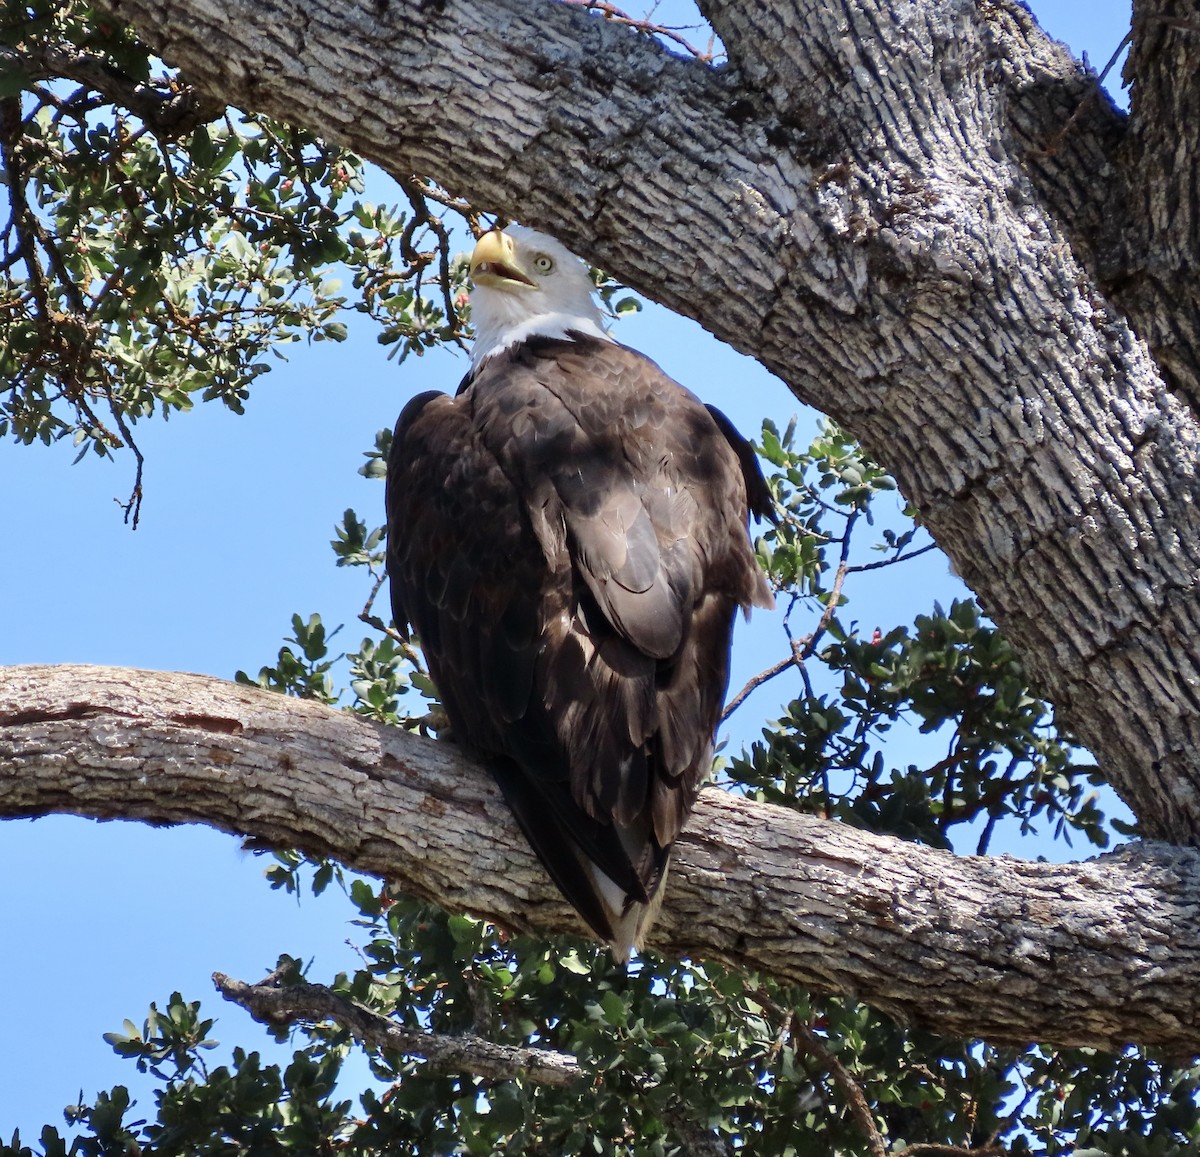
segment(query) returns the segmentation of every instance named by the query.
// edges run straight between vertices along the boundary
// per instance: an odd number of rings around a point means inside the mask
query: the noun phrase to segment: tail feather
[[[617,961],[626,962],[632,949],[639,947],[659,909],[670,850],[659,848],[647,833],[602,823],[589,817],[573,802],[565,785],[536,780],[525,774],[515,762],[499,757],[490,761],[491,771],[526,838],[556,885],[598,937],[608,943]]]
[[[614,958],[619,963],[627,963],[632,950],[641,950],[647,934],[660,912],[665,891],[664,886],[669,866],[669,850],[664,856],[663,866],[650,892],[648,901],[644,903],[627,898],[593,865],[591,871],[596,887],[609,911],[613,934],[607,938]]]
[[[491,770],[523,833],[556,885],[596,934],[605,941],[613,942],[614,934],[609,915],[585,859],[570,840],[563,837],[543,792],[511,761],[499,758],[492,761]]]

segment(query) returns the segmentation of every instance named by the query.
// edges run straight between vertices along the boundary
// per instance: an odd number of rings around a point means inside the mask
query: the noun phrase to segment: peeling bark
[[[947,1034],[1006,1042],[1119,1047],[1134,1041],[1185,1056],[1200,1047],[1200,852],[1157,844],[1135,845],[1081,864],[1060,865],[953,855],[708,790],[678,845],[667,898],[650,947],[665,954],[717,959],[820,991],[860,998],[900,1019]],[[273,844],[329,856],[450,909],[472,911],[515,929],[549,932],[583,930],[525,843],[489,776],[453,748],[320,706],[201,676],[87,667],[12,667],[0,671],[0,817],[62,813],[163,823],[200,822]]]

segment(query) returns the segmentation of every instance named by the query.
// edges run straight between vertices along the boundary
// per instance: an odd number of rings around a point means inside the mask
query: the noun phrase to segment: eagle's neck
[[[472,319],[477,328],[472,353],[472,367],[476,371],[487,358],[535,336],[564,339],[573,333],[608,341],[613,340],[604,327],[603,315],[590,299],[573,308],[553,309],[533,313],[519,307],[526,304],[501,293],[480,294],[478,289],[472,298]]]

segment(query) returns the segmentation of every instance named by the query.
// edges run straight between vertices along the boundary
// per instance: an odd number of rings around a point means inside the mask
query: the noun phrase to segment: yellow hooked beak
[[[470,259],[470,275],[475,284],[492,288],[510,288],[514,286],[533,286],[537,283],[525,273],[516,254],[515,245],[511,237],[499,230],[493,230],[479,239]]]

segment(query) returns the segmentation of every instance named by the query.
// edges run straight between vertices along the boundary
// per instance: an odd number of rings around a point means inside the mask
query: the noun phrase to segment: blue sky
[[[148,461],[141,528],[125,529],[114,499],[128,494],[131,464],[91,460],[72,468],[73,448],[0,446],[0,492],[7,496],[0,585],[8,612],[0,646],[0,664],[79,662],[201,672],[224,677],[271,662],[296,612],[346,624],[343,643],[360,639],[361,575],[335,568],[327,543],[347,505],[372,524],[381,519],[382,487],[355,474],[378,429],[391,425],[405,400],[425,388],[453,389],[465,368],[464,360],[443,352],[395,366],[353,316],[349,343],[290,347],[290,360],[256,383],[244,418],[208,405],[172,422],[145,424],[139,438]],[[219,1018],[215,1037],[272,1052],[261,1030],[211,989],[212,971],[255,980],[285,951],[314,963],[315,979],[352,966],[350,910],[331,894],[299,904],[262,883],[263,860],[244,854],[235,839],[198,827],[164,829],[57,817],[0,824],[0,917],[7,941],[0,957],[0,991],[6,992],[5,1045],[0,1051],[0,1139],[19,1126],[27,1143],[46,1122],[62,1125],[62,1106],[118,1083],[128,1084],[150,1114],[148,1087],[100,1038],[177,989]],[[654,307],[620,325],[620,339],[650,354],[672,375],[727,411],[745,433],[755,435],[764,414],[784,423],[799,407],[779,382],[690,323]],[[1126,0],[1042,0],[1032,8],[1045,28],[1102,67],[1129,27]],[[906,573],[901,590],[890,576],[854,592],[856,619],[890,625],[962,590],[936,554]],[[763,615],[738,641],[731,688],[782,654],[776,625]],[[751,700],[735,719],[734,740],[746,740],[795,688],[781,684]]]

